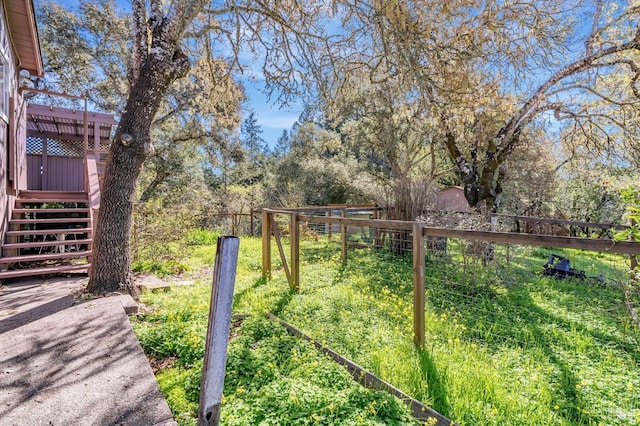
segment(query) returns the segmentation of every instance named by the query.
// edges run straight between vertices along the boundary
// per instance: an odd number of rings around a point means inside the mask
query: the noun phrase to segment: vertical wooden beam
[[[328,228],[328,239],[331,240],[332,234],[332,224],[328,223],[326,225]],[[332,216],[332,211],[330,210],[328,210],[326,214],[328,218]]]
[[[84,178],[83,187],[85,192],[89,191],[88,173],[87,166],[87,162],[88,146],[89,136],[88,107],[88,103],[86,98],[84,98],[83,129],[83,151],[84,155],[83,158]]]
[[[348,238],[347,231],[347,227],[346,223],[342,223],[341,225],[341,229],[342,251],[342,263],[346,263],[347,261],[347,244]],[[347,218],[347,213],[346,209],[342,209],[341,214],[342,218],[345,219]]]
[[[256,235],[254,233],[254,212],[255,212],[253,208],[251,208],[250,211],[250,235],[252,236]]]
[[[375,227],[374,228],[374,247],[377,248],[381,248],[380,243],[380,230],[377,226]],[[373,219],[375,220],[379,220],[380,218],[380,214],[378,209],[377,208],[377,204],[376,207],[373,212]]]
[[[94,134],[94,139],[93,148],[96,152],[100,150],[100,124],[102,124],[97,121],[96,117],[96,121],[93,122]]]
[[[40,169],[40,190],[49,190],[48,179],[48,138],[44,137],[42,139],[42,157]]]
[[[270,224],[273,236],[276,242],[276,243],[282,264],[288,283],[291,283],[292,281],[289,265],[290,262],[287,260],[286,255],[283,248],[282,239],[278,225],[275,220],[275,213],[271,211],[269,215],[270,219]],[[286,225],[290,230],[290,223]]]
[[[291,274],[290,287],[294,292],[299,290],[300,277],[299,258],[299,224],[297,212],[292,212],[291,217],[290,226],[291,230],[290,234],[291,254],[290,258],[291,260]]]
[[[414,295],[414,344],[419,347],[423,347],[425,343],[425,268],[424,229],[424,224],[420,222],[413,222],[413,273]]]
[[[271,267],[271,221],[270,214],[267,210],[263,209],[262,214],[262,275],[265,280],[269,280],[272,278]]]
[[[219,426],[220,408],[222,399],[229,334],[239,243],[239,237],[219,237],[217,245],[217,250],[214,269],[210,308],[203,367],[198,415],[198,426]]]

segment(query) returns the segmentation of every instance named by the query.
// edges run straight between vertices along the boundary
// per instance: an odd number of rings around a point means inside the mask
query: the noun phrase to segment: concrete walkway
[[[27,425],[138,425],[142,426],[163,425],[175,425],[170,410],[158,387],[150,367],[123,308],[131,300],[129,296],[117,296],[97,299],[74,305],[71,292],[87,281],[85,277],[21,282],[0,288],[0,426]]]

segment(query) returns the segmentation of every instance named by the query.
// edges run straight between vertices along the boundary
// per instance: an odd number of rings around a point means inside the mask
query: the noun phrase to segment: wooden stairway
[[[15,206],[2,249],[2,256],[0,260],[0,279],[64,273],[87,272],[90,266],[92,243],[92,225],[87,194],[83,192],[22,191],[15,201]]]

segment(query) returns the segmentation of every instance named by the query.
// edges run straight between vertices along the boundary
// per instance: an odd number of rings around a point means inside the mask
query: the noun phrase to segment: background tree
[[[122,111],[128,90],[127,72],[132,63],[131,16],[118,10],[115,1],[109,0],[102,2],[80,1],[76,10],[71,10],[51,2],[38,2],[37,15],[39,33],[45,67],[45,84],[51,91],[72,93],[84,96],[101,111],[118,113]],[[49,97],[48,102],[62,101],[61,98]]]
[[[509,171],[536,149],[532,147],[548,139],[541,130],[565,126],[565,144],[585,142],[597,156],[623,143],[616,155],[631,164],[637,161],[637,126],[637,105],[638,7],[631,5],[616,9],[617,3],[580,1],[572,8],[551,0],[478,4],[469,0],[439,1],[385,0],[323,3],[230,1],[223,4],[201,0],[132,0],[132,18],[122,18],[134,29],[133,33],[85,37],[103,30],[69,18],[72,31],[53,36],[55,49],[61,50],[67,38],[78,50],[80,86],[98,68],[93,78],[115,87],[95,102],[122,112],[105,177],[90,288],[94,293],[122,289],[131,290],[129,244],[132,208],[143,163],[152,158],[150,177],[141,193],[149,198],[190,162],[168,153],[182,142],[208,156],[201,161],[223,168],[225,180],[248,154],[235,134],[241,90],[231,76],[245,70],[265,78],[270,93],[283,103],[297,95],[304,86],[320,99],[321,109],[334,119],[329,126],[309,118],[291,132],[288,154],[278,159],[268,178],[296,177],[280,186],[293,189],[275,198],[292,204],[356,198],[353,183],[341,189],[337,175],[356,183],[361,164],[370,163],[389,193],[400,194],[398,209],[412,219],[414,207],[424,204],[411,195],[428,180],[451,181],[451,169],[464,188],[469,204],[495,210],[500,205],[507,178],[518,175]],[[109,45],[105,52],[134,52],[120,57],[116,67],[92,44],[96,40]],[[81,4],[90,16],[100,15],[100,6],[89,2]],[[593,25],[574,25],[578,17],[591,16]],[[313,183],[333,188],[313,194]],[[248,64],[241,60],[247,55],[260,61]],[[49,21],[63,27],[64,17]],[[234,181],[222,180],[226,191]],[[60,60],[58,72],[68,65]]]
[[[332,203],[355,203],[369,201],[375,197],[375,190],[364,169],[341,139],[340,135],[329,127],[315,108],[307,107],[292,128],[291,133],[287,135],[286,140],[281,138],[282,145],[286,145],[278,156],[273,159],[269,178],[265,182],[265,201],[266,205],[293,206],[324,205]]]
[[[291,145],[290,137],[289,136],[289,132],[285,129],[282,133],[278,138],[274,147],[272,151],[273,156],[277,158],[281,157],[285,155],[289,152]]]
[[[637,111],[637,66],[639,38],[637,25],[638,9],[633,3],[619,7],[617,2],[578,2],[571,9],[558,2],[539,0],[488,3],[479,8],[477,3],[463,0],[445,3],[434,1],[416,2],[378,0],[371,9],[361,8],[350,16],[349,26],[359,40],[361,49],[348,58],[367,74],[371,84],[384,84],[394,77],[404,86],[404,93],[413,93],[433,121],[433,134],[446,149],[471,207],[486,203],[487,210],[496,210],[500,205],[506,173],[507,160],[519,146],[534,136],[531,130],[566,123],[591,136],[590,140],[604,150],[609,148],[612,141],[626,139],[626,146],[635,146],[635,132],[628,130]],[[333,81],[333,95],[355,91],[360,82],[339,78]]]
[[[241,124],[239,139],[243,152],[243,161],[238,164],[235,168],[233,182],[242,186],[252,186],[257,184],[264,179],[264,173],[266,165],[266,160],[269,154],[269,149],[266,142],[261,136],[263,131],[258,124],[258,120],[255,112],[251,111]]]
[[[438,172],[434,163],[437,146],[434,142],[434,131],[433,120],[413,92],[408,91],[395,79],[390,78],[380,84],[368,84],[361,82],[353,87],[340,98],[340,106],[332,112],[347,143],[363,163],[368,165],[367,170],[386,191],[386,203],[395,206],[393,219],[404,220],[415,220],[424,210]]]

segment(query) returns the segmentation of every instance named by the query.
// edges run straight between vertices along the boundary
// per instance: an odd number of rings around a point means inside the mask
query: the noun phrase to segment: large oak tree
[[[318,70],[327,63],[331,55],[326,53],[339,44],[328,44],[324,31],[326,21],[333,10],[330,4],[319,3],[246,1],[175,0],[170,2],[158,0],[133,0],[133,56],[130,68],[127,98],[111,149],[111,154],[107,163],[101,199],[100,215],[94,245],[94,257],[88,290],[95,293],[123,290],[135,293],[131,275],[130,240],[133,204],[137,181],[145,161],[154,150],[151,128],[166,95],[172,86],[189,71],[191,64],[186,50],[194,44],[202,44],[213,57],[227,54],[229,65],[237,71],[247,67],[263,76],[270,89],[279,86],[278,94],[284,102],[292,96],[301,83],[320,74]],[[248,53],[263,58],[259,66],[248,66],[240,54]],[[308,76],[302,71],[303,66],[310,71]]]
[[[626,160],[635,161],[633,146],[638,147],[637,126],[640,37],[638,26],[640,11],[635,2],[579,1],[571,4],[549,0],[505,1],[398,1],[376,0],[372,9],[360,8],[350,16],[349,27],[363,48],[351,56],[352,64],[359,63],[359,72],[366,71],[371,84],[396,84],[396,89],[421,102],[422,119],[432,126],[432,132],[446,150],[470,205],[495,210],[501,202],[508,158],[542,128],[570,128],[574,141],[591,145],[596,153],[609,150],[616,145],[626,144]],[[341,99],[361,90],[361,82],[340,77],[334,80],[333,98]],[[378,141],[393,147],[393,137]]]

